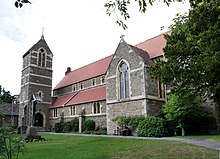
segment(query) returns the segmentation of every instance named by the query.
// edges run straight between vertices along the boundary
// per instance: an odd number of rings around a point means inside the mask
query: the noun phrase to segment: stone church
[[[118,116],[141,115],[146,116],[159,113],[160,107],[165,101],[165,92],[164,85],[157,81],[152,80],[147,70],[148,67],[155,65],[154,59],[159,58],[163,58],[163,49],[166,43],[163,33],[134,46],[127,43],[122,36],[114,54],[80,68],[72,70],[68,67],[63,78],[52,90],[52,69],[53,55],[43,36],[40,40],[27,51],[23,56],[23,65],[21,82],[20,103],[20,107],[19,126],[29,126],[33,125],[39,127],[43,130],[50,130],[54,127],[55,123],[60,122],[61,118],[66,122],[74,118],[79,118],[83,114],[85,120],[91,119],[95,121],[97,127],[107,128],[108,134],[113,134],[117,126],[112,120]]]

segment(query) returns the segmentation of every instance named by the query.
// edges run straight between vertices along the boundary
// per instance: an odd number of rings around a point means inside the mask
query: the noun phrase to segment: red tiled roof
[[[164,37],[164,34],[169,34],[172,32],[170,31],[164,33],[149,39],[141,43],[134,45],[137,47],[140,49],[141,49],[147,52],[149,55],[151,59],[156,57],[164,55],[163,54],[163,49],[166,45],[166,41]]]
[[[78,82],[95,77],[97,76],[106,74],[107,70],[112,59],[113,55],[112,55],[105,58],[90,64],[80,68],[72,71],[63,78],[57,85],[54,89],[55,90],[59,88],[61,88],[72,84]]]
[[[74,105],[84,103],[96,101],[102,100],[106,100],[106,86],[100,86],[102,87],[97,87],[95,88],[82,91],[78,92],[66,105]]]
[[[54,98],[56,98],[54,102],[52,104],[50,108],[56,108],[65,106],[66,103],[73,97],[74,97],[75,93],[70,94],[57,97]]]

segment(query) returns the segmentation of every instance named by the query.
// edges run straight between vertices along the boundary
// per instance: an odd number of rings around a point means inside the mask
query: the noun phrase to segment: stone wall
[[[107,82],[106,84],[107,86],[106,97],[107,95],[107,128],[108,134],[113,134],[117,126],[113,121],[117,116],[121,116],[146,115],[146,106],[145,93],[144,64],[143,60],[131,49],[131,47],[122,40],[119,45],[108,69],[106,78]],[[119,91],[120,91],[118,67],[121,61],[125,62],[129,69],[128,68],[129,78],[129,98],[125,99],[120,99],[119,95]]]
[[[69,106],[57,108],[57,117],[53,117],[53,110],[55,109],[50,109],[50,123],[53,128],[55,124],[55,123],[60,122],[61,114],[64,113],[64,122],[69,121],[75,118],[79,118],[79,116],[84,108],[85,110],[85,115],[84,113],[85,119],[85,120],[92,119],[96,122],[96,126],[103,127],[101,128],[106,127],[106,101],[99,101],[102,107],[101,108],[101,113],[93,114],[92,112],[92,108],[93,102],[80,104],[76,105],[73,105],[76,107],[76,111],[75,115],[71,115],[70,110],[71,106]]]
[[[127,116],[142,115],[146,116],[146,100],[144,99],[140,99],[138,100],[132,100],[121,102],[114,103],[110,104],[107,105],[107,128],[108,134],[113,134],[117,126],[115,122],[113,122],[114,119],[119,116]]]
[[[107,92],[106,90],[107,113],[107,128],[108,134],[113,134],[117,126],[113,121],[116,117],[121,116],[127,116],[142,115],[146,116],[160,113],[160,108],[164,101],[165,100],[158,97],[158,85],[156,80],[152,80],[146,68],[147,68],[145,59],[139,56],[140,55],[137,49],[133,49],[133,47],[129,45],[122,39],[115,53],[107,72],[106,80]],[[120,91],[119,69],[118,67],[121,61],[125,62],[129,69],[128,71],[129,75],[129,98],[124,99],[120,99],[119,93]]]

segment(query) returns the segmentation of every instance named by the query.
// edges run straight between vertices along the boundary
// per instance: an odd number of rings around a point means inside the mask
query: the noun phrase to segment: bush
[[[74,118],[74,119],[70,121],[71,127],[72,127],[72,131],[76,132],[77,131],[79,130],[79,120],[76,118]]]
[[[20,139],[16,134],[16,130],[10,127],[2,127],[4,128],[0,128],[0,159],[7,159],[18,158],[19,154],[22,153],[26,152],[26,150],[27,150],[24,142],[20,140]]]
[[[59,123],[56,123],[54,129],[56,133],[59,133],[63,132],[64,124],[63,122]]]
[[[107,130],[101,129],[100,130],[94,131],[93,134],[100,135],[107,135]]]
[[[76,118],[72,120],[64,123],[63,132],[69,132],[78,131],[79,123],[78,119]]]
[[[115,121],[118,125],[118,126],[122,127],[123,125],[127,125],[128,127],[131,131],[135,131],[137,128],[141,120],[142,122],[145,118],[145,117],[141,115],[142,116],[120,116],[116,117],[113,121]]]
[[[93,120],[86,120],[84,123],[84,130],[91,131],[95,130],[95,121]]]
[[[69,120],[68,122],[65,122],[63,126],[63,130],[61,131],[66,132],[71,132],[72,130],[71,124]]]
[[[165,135],[166,133],[165,123],[164,119],[158,117],[152,116],[148,116],[150,117],[145,118],[145,120],[141,121],[138,126],[137,131],[138,136],[147,137],[160,137]]]
[[[55,132],[59,133],[62,132],[69,132],[78,131],[79,125],[79,120],[76,118],[73,119],[73,120],[66,122],[56,123],[55,126]]]

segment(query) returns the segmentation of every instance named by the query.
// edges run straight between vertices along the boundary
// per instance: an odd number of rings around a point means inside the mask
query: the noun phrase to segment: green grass
[[[175,136],[178,138],[187,138],[202,139],[208,139],[208,141],[213,142],[220,142],[220,135],[218,134],[214,135],[200,135],[186,136]]]
[[[24,156],[20,155],[20,158],[25,159],[89,159],[151,159],[213,159],[217,159],[219,154],[217,150],[197,146],[185,143],[173,141],[146,140],[138,139],[115,138],[101,137],[86,137],[80,136],[60,135],[56,134],[52,135],[46,134],[41,134],[48,141],[27,143],[26,145],[28,149]]]

